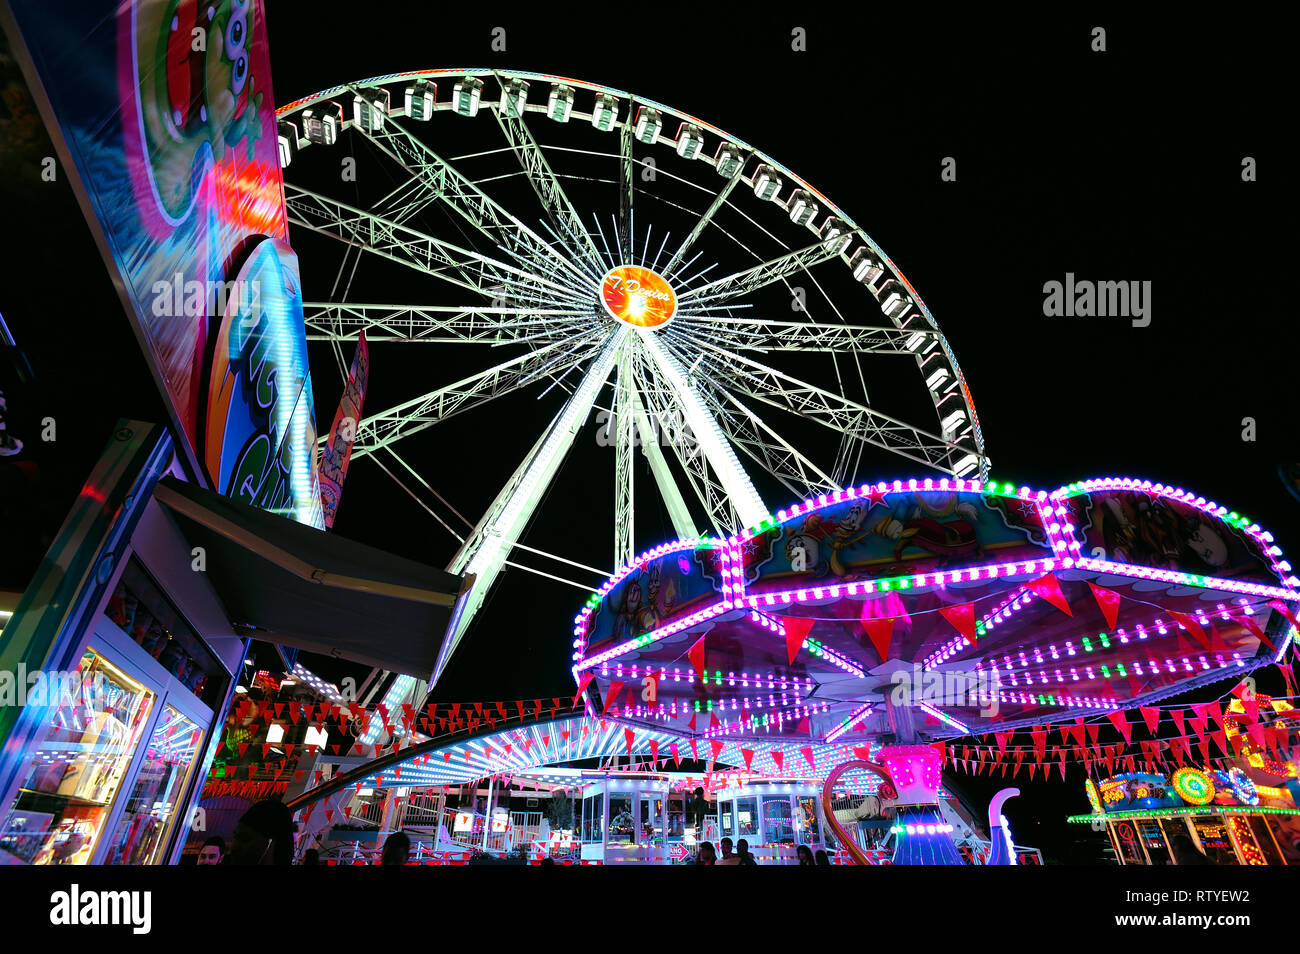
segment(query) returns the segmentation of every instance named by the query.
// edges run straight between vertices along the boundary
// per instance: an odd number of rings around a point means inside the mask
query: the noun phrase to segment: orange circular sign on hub
[[[676,307],[676,296],[669,284],[657,273],[639,266],[622,265],[607,273],[601,283],[601,299],[606,310],[614,319],[636,327],[650,328],[663,326],[673,318]]]

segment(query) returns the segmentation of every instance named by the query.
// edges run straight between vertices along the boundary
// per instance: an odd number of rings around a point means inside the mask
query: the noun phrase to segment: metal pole
[[[495,776],[489,777],[489,786],[487,800],[485,807],[484,828],[482,842],[482,850],[486,853],[491,824],[491,815]]]

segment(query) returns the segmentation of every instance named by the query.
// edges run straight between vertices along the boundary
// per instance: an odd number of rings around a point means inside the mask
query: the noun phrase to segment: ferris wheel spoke
[[[538,264],[545,262],[568,268],[571,278],[582,278],[568,263],[568,257],[560,253],[419,139],[390,117],[381,129],[371,132],[362,130],[362,134],[404,168],[420,186],[420,193],[408,200],[421,208],[434,200],[445,204],[495,244],[503,246],[520,259]],[[410,216],[403,214],[396,220],[403,221]]]
[[[599,350],[602,339],[589,332],[573,340],[563,341],[531,350],[523,355],[447,386],[366,417],[361,423],[353,453],[354,458],[361,457],[411,435],[427,429],[443,420],[527,386],[543,378],[561,373],[589,358]]]
[[[733,174],[715,196],[709,207],[697,220],[691,230],[666,265],[663,273],[666,277],[673,275],[676,268],[683,260],[717,213],[723,206],[738,183],[742,181],[742,175],[745,162],[738,162]]]
[[[697,304],[717,304],[752,292],[835,257],[840,253],[834,243],[823,241],[786,254],[697,287],[684,290],[679,296],[679,300],[685,308]]]
[[[607,337],[597,352],[578,387],[477,525],[446,569],[451,573],[466,575],[470,585],[457,601],[436,663],[431,685],[437,681],[447,662],[485,599],[511,550],[568,452],[583,421],[587,419],[597,396],[612,372],[623,344],[629,336],[627,329],[620,329]]]
[[[891,354],[914,355],[915,349],[906,346],[918,335],[941,338],[941,334],[936,328],[916,332],[891,326],[859,326],[830,322],[807,322],[753,318],[719,318],[700,315],[680,314],[676,319],[692,331],[706,332],[717,342],[729,341],[732,347],[763,351],[852,352],[860,354]]]
[[[353,341],[363,330],[369,341],[406,341],[424,343],[484,343],[495,345],[518,341],[555,339],[574,332],[574,325],[558,323],[556,319],[576,319],[577,326],[583,326],[590,317],[590,311],[479,306],[401,305],[305,302],[303,306],[308,340]]]
[[[467,250],[395,222],[347,205],[329,197],[285,183],[285,196],[289,222],[357,247],[489,297],[498,296],[503,291],[522,297],[544,291],[552,299],[577,305],[586,301],[568,287],[494,259],[475,251]]]
[[[703,344],[705,348],[722,360],[711,364],[719,381],[726,383],[727,389],[817,422],[835,431],[955,476],[964,476],[979,466],[981,456],[974,449],[927,432],[840,395],[807,383],[738,354],[711,344]]]
[[[521,116],[504,115],[499,108],[489,106],[549,217],[559,233],[567,237],[570,248],[598,269],[602,268],[600,256],[580,217],[551,168],[539,145]]]
[[[633,126],[636,103],[635,98],[628,101],[627,112],[620,131],[619,175],[618,186],[619,211],[618,216],[618,231],[619,243],[622,248],[629,250],[627,254],[630,261],[632,232],[631,219],[634,191]]]

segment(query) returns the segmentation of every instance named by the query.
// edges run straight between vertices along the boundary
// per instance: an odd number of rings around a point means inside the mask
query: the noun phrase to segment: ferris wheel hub
[[[617,321],[634,327],[647,328],[662,327],[672,320],[676,312],[677,300],[674,290],[664,278],[652,270],[637,265],[621,265],[609,271],[600,282],[600,299],[607,313]]]

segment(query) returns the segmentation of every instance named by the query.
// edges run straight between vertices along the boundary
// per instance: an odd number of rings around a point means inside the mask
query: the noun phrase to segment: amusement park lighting
[[[857,710],[837,727],[827,734],[826,742],[831,743],[865,719],[871,713],[873,705],[868,703]]]
[[[1191,815],[1242,815],[1263,814],[1300,816],[1300,809],[1273,808],[1267,807],[1245,807],[1214,805],[1193,807],[1106,812],[1104,817],[1108,820],[1173,818]],[[1098,817],[1094,814],[1067,816],[1066,823],[1092,823]]]
[[[964,724],[931,705],[927,703],[920,703],[917,707],[938,719],[963,735],[970,735],[970,729]]]

